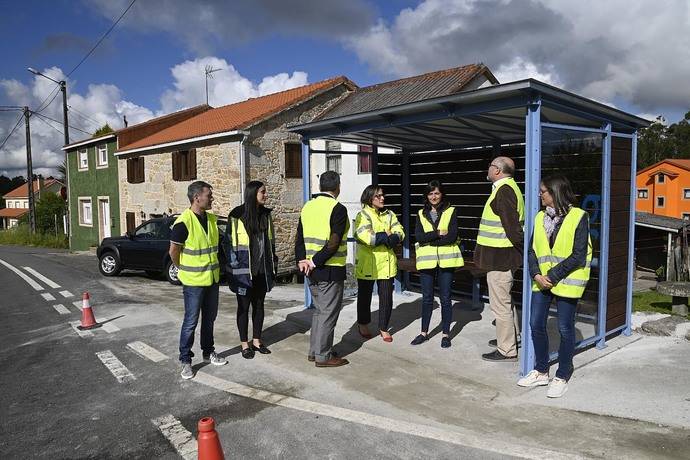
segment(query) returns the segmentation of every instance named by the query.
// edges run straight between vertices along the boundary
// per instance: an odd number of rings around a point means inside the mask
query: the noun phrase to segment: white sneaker
[[[523,387],[527,387],[544,386],[549,384],[549,373],[541,373],[536,370],[532,370],[525,376],[518,380],[517,385]]]
[[[206,363],[210,363],[214,365],[221,366],[227,364],[227,360],[224,358],[220,357],[217,353],[213,352],[208,355],[203,354],[203,361]]]
[[[552,398],[558,398],[564,395],[568,388],[568,384],[566,380],[556,377],[555,377],[549,385],[547,393],[547,397]]]
[[[183,363],[181,369],[181,377],[184,379],[190,379],[194,377],[194,374],[191,363]]]

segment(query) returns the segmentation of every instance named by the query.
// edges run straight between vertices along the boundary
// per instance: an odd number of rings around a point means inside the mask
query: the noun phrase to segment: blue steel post
[[[410,213],[410,188],[409,165],[409,152],[403,148],[401,162],[402,164],[401,183],[402,223],[406,236],[403,242],[402,256],[407,260],[410,256],[410,242],[411,236]],[[405,271],[402,274],[402,279],[403,289],[409,289],[409,272]]]
[[[522,352],[520,356],[520,375],[524,376],[534,368],[534,347],[531,339],[530,316],[532,285],[528,266],[529,243],[533,231],[534,219],[540,208],[539,193],[539,185],[541,169],[541,145],[542,141],[541,122],[541,100],[537,99],[527,106],[525,139],[526,145],[525,186],[525,214],[523,260],[522,327]]]
[[[602,349],[606,347],[606,328],[607,306],[608,273],[609,236],[610,220],[611,156],[611,123],[606,123],[603,127],[606,132],[603,142],[602,175],[601,214],[599,270],[599,289],[598,304],[597,327],[597,335],[596,349]]]
[[[629,233],[628,252],[628,264],[626,302],[626,318],[625,327],[622,333],[627,336],[631,336],[632,299],[634,266],[635,224],[635,210],[637,193],[636,182],[637,156],[637,131],[635,131],[632,138],[631,171],[631,183]]]
[[[310,167],[310,146],[309,139],[303,136],[302,139],[302,171],[303,185],[303,203],[306,203],[311,198],[310,177],[311,172]],[[308,284],[308,280],[305,276],[304,283],[305,310],[312,307],[312,302],[311,295]]]

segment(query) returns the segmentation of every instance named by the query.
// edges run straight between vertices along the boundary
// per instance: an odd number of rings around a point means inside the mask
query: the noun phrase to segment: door
[[[111,218],[110,213],[109,198],[98,198],[99,212],[99,234],[101,240],[107,238],[111,236]]]

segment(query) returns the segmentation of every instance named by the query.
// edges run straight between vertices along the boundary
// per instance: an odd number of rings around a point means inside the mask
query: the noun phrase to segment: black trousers
[[[241,341],[248,342],[248,331],[249,315],[250,305],[252,309],[253,338],[260,339],[262,331],[264,319],[264,301],[267,290],[265,278],[265,274],[260,274],[252,278],[252,288],[248,290],[246,295],[241,295],[237,294],[237,302],[238,306],[237,313],[237,325]]]
[[[365,325],[371,323],[371,302],[373,291],[373,286],[376,281],[378,287],[379,305],[379,330],[383,331],[387,331],[392,311],[393,297],[394,278],[376,280],[358,279],[357,316],[357,320],[358,324]]]

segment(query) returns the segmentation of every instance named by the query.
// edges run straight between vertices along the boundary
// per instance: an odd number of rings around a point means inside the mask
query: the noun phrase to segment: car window
[[[135,235],[138,238],[145,238],[152,239],[157,237],[158,229],[160,225],[160,222],[155,221],[153,222],[149,222],[143,225],[136,230]]]

